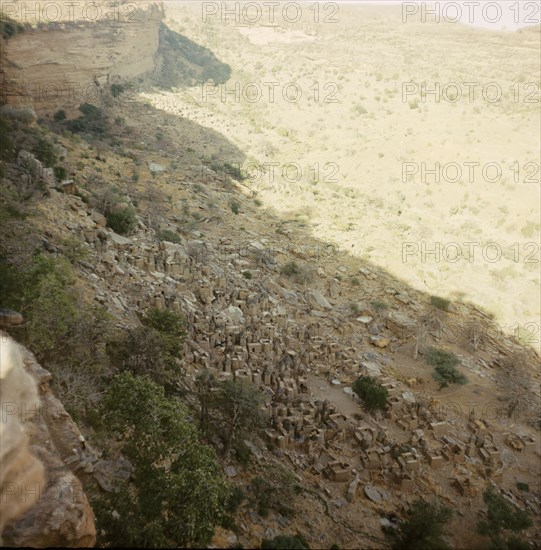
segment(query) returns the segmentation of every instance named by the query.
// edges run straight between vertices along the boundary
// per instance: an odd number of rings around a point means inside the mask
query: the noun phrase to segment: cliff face
[[[38,26],[17,34],[4,42],[2,70],[5,81],[5,100],[9,104],[31,103],[38,114],[50,113],[58,109],[75,110],[83,102],[95,103],[104,85],[119,82],[136,81],[154,70],[156,53],[158,48],[160,23],[164,16],[162,2],[130,3],[131,8],[115,12],[107,11],[70,14],[66,10],[64,20],[59,22],[60,16],[51,21],[53,13],[45,23],[43,11],[37,15],[42,18]],[[13,18],[27,20],[26,15],[20,11],[12,13]]]
[[[51,375],[39,366],[32,354],[17,344],[4,333],[0,332],[0,394],[2,417],[0,432],[2,443],[0,447],[0,475],[1,489],[0,516],[0,543],[9,546],[27,546],[36,547],[59,546],[82,547],[93,546],[97,540],[93,514],[79,480],[65,464],[63,458],[65,446],[79,445],[77,428],[64,408],[49,390],[48,383]]]

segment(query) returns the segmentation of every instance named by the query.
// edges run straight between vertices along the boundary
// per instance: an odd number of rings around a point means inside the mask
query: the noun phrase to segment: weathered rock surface
[[[0,424],[2,443],[0,450],[0,474],[2,486],[2,500],[0,504],[0,526],[3,545],[40,547],[57,546],[82,547],[93,546],[97,540],[93,514],[79,480],[63,463],[64,452],[71,447],[81,445],[79,431],[62,405],[51,392],[48,386],[50,374],[38,365],[33,355],[2,332],[0,347],[0,395],[2,410],[6,412],[6,421]]]

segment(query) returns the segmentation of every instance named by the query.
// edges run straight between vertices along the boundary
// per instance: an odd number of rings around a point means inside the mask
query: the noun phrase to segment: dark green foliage
[[[165,241],[170,242],[176,244],[181,244],[182,240],[180,236],[175,232],[167,229],[165,230],[161,230],[157,232],[156,237],[159,241]]]
[[[290,261],[283,265],[281,269],[281,273],[287,276],[298,275],[300,274],[301,270],[300,266],[294,261]]]
[[[242,274],[245,279],[251,280],[253,278],[253,274],[249,271],[246,271],[242,272]]]
[[[529,492],[530,489],[528,484],[523,482],[517,482],[517,484],[516,485],[518,490],[526,492]]]
[[[430,299],[431,305],[437,308],[438,309],[445,311],[449,311],[449,310],[451,303],[450,301],[444,298],[436,296],[431,296]]]
[[[460,364],[460,360],[454,353],[438,348],[429,348],[426,358],[427,362],[434,367],[433,377],[440,385],[440,389],[446,387],[450,384],[463,384],[467,383],[467,378],[457,370],[456,366]]]
[[[371,302],[372,307],[378,312],[386,310],[389,308],[388,304],[382,301],[378,300]]]
[[[393,545],[393,550],[442,550],[450,548],[444,537],[447,537],[446,526],[452,517],[452,510],[443,506],[417,501],[413,505],[408,517],[391,536],[395,539]]]
[[[46,137],[40,136],[37,141],[34,147],[33,152],[36,158],[40,161],[47,167],[52,167],[57,164],[58,159],[57,155],[54,149],[54,145]]]
[[[130,330],[108,343],[108,353],[114,366],[137,375],[148,375],[156,382],[171,390],[175,388],[183,375],[183,370],[180,363],[186,332],[186,322],[182,315],[167,310],[153,309],[142,320],[143,326]]]
[[[310,547],[305,539],[302,535],[298,534],[293,536],[287,535],[279,535],[271,539],[265,539],[262,541],[261,548],[271,550],[309,550]]]
[[[62,165],[58,165],[54,167],[54,173],[57,180],[61,182],[67,178],[68,173],[65,167],[61,166]]]
[[[190,420],[187,410],[176,398],[167,398],[163,388],[146,377],[134,376],[130,373],[123,373],[115,378],[101,405],[101,414],[104,424],[111,433],[116,433],[123,453],[134,466],[131,484],[123,486],[119,491],[106,494],[92,503],[100,526],[105,532],[99,546],[155,548],[168,547],[205,547],[211,539],[214,527],[222,521],[230,492],[221,477],[213,449],[202,442],[196,427]]]
[[[128,235],[133,232],[137,224],[137,219],[135,210],[129,206],[121,209],[110,210],[106,212],[105,216],[107,220],[107,226],[120,235]]]
[[[238,213],[239,215],[240,208],[240,204],[238,201],[234,200],[232,200],[229,205],[233,213],[237,215]]]
[[[116,98],[123,94],[126,90],[128,86],[121,84],[116,83],[112,85],[111,86],[111,95],[115,98]]]
[[[12,125],[10,121],[4,116],[0,116],[0,161],[12,161],[14,157],[14,149],[11,135]]]
[[[507,499],[490,484],[483,494],[483,499],[487,507],[486,515],[480,519],[477,526],[478,532],[491,538],[491,548],[495,550],[519,549],[528,547],[525,543],[513,535],[507,539],[503,536],[503,532],[507,530],[517,533],[532,526],[533,522],[527,512],[519,508]]]
[[[14,20],[8,17],[2,13],[0,13],[0,36],[5,39],[9,39],[17,34],[25,31],[26,29],[25,25]]]
[[[79,111],[83,114],[78,119],[66,121],[67,127],[72,133],[80,133],[85,132],[99,134],[106,134],[108,129],[106,117],[101,109],[91,104],[85,103],[79,107]]]
[[[165,309],[154,308],[149,310],[142,320],[144,326],[155,330],[159,332],[162,343],[162,347],[166,353],[175,358],[180,359],[182,355],[187,328],[186,318],[181,314]]]
[[[66,119],[67,118],[66,113],[64,110],[58,110],[54,115],[54,119],[55,121],[60,122]]]
[[[364,404],[369,411],[381,410],[385,410],[387,404],[388,390],[384,387],[373,377],[362,375],[353,383],[352,388],[355,393],[362,399]]]

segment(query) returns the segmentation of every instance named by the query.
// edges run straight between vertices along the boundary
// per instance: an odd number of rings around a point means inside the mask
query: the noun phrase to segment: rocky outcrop
[[[2,67],[7,93],[6,101],[11,104],[32,102],[37,113],[53,112],[58,109],[75,111],[81,103],[97,103],[106,88],[115,83],[136,82],[138,78],[151,73],[155,67],[155,58],[159,42],[160,23],[164,16],[162,2],[150,1],[130,4],[115,10],[105,2],[99,10],[72,13],[67,9],[58,15],[46,10],[45,2],[32,2],[38,6],[37,13],[40,25],[26,30],[5,41]],[[11,13],[13,19],[28,19],[21,7]]]
[[[33,355],[13,341],[5,333],[1,333],[0,354],[0,376],[2,383],[0,389],[2,420],[0,427],[2,443],[0,450],[0,472],[2,492],[0,507],[0,529],[3,544],[9,546],[47,547],[52,546],[86,547],[95,545],[96,533],[93,514],[79,479],[65,465],[63,459],[69,448],[81,445],[84,441],[72,419],[51,392],[48,385],[50,374],[38,365]]]
[[[0,397],[2,420],[0,424],[0,484],[2,497],[0,503],[0,536],[5,525],[24,514],[34,504],[31,496],[23,495],[24,488],[44,486],[46,478],[43,465],[30,451],[29,439],[24,420],[31,420],[33,406],[38,402],[38,397],[36,383],[28,373],[24,371],[20,348],[10,339],[0,332]],[[24,407],[29,413],[24,417],[20,414]]]

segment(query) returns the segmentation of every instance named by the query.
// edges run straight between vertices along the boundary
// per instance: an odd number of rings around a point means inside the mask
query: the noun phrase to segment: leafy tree
[[[215,405],[217,411],[221,416],[225,432],[225,442],[224,457],[226,461],[229,460],[230,452],[234,441],[237,436],[250,430],[255,430],[261,428],[265,423],[265,416],[261,408],[263,401],[263,396],[254,385],[247,381],[243,380],[229,380],[220,385],[216,398]]]
[[[454,353],[438,348],[429,348],[427,355],[427,362],[434,367],[433,377],[440,385],[440,389],[446,387],[450,384],[463,384],[467,383],[467,379],[463,374],[459,372],[456,366],[460,364],[460,360]]]
[[[160,333],[163,349],[172,357],[181,359],[186,333],[187,325],[186,320],[182,314],[165,309],[154,308],[149,310],[142,320],[144,326],[154,329]]]
[[[271,550],[309,550],[310,546],[302,535],[298,534],[293,536],[287,535],[279,535],[271,539],[265,539],[262,541],[261,548]]]
[[[355,393],[362,399],[364,404],[369,411],[374,411],[379,409],[383,410],[387,407],[388,390],[384,387],[373,377],[362,375],[353,383],[352,388]]]
[[[46,137],[40,136],[35,144],[33,152],[37,159],[42,162],[45,166],[49,167],[53,167],[58,162],[58,157],[55,150],[53,145]]]
[[[182,404],[175,398],[167,398],[163,388],[145,376],[135,376],[130,373],[123,373],[115,378],[101,405],[101,414],[109,429],[117,434],[122,453],[133,463],[132,484],[123,486],[118,492],[111,492],[94,503],[99,523],[105,531],[102,544],[119,547],[158,547],[206,546],[212,537],[214,526],[220,523],[225,514],[225,504],[229,498],[229,489],[222,479],[212,448],[202,443],[199,433]]]
[[[444,538],[447,537],[446,526],[452,516],[452,510],[446,507],[421,501],[416,501],[413,505],[408,517],[391,535],[395,538],[393,545],[393,550],[442,550],[451,548]]]
[[[480,519],[477,526],[478,532],[491,538],[491,548],[494,550],[502,550],[528,548],[527,544],[514,536],[508,538],[504,538],[502,532],[508,530],[517,533],[532,526],[532,521],[528,513],[516,506],[507,499],[491,485],[489,485],[482,496],[487,508],[486,516]]]

